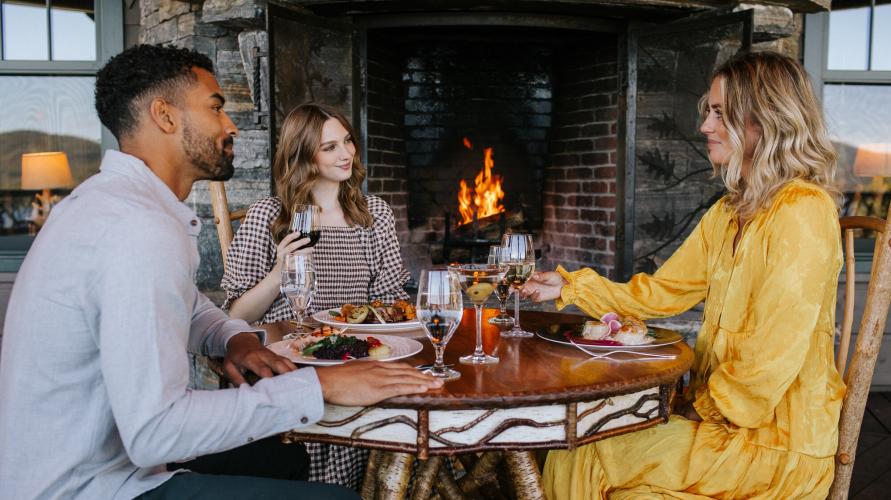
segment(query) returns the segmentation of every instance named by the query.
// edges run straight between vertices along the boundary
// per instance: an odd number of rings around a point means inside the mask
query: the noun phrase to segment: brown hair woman
[[[362,194],[361,187],[366,172],[357,152],[355,132],[341,112],[327,106],[310,103],[293,108],[283,122],[274,161],[275,186],[276,196],[262,199],[251,205],[229,248],[226,267],[221,285],[228,295],[223,307],[233,316],[252,322],[268,323],[292,318],[293,313],[279,290],[282,257],[297,252],[311,253],[317,281],[312,307],[316,311],[339,307],[345,303],[364,304],[376,299],[391,302],[409,297],[403,288],[409,276],[402,263],[392,210],[381,198]],[[360,485],[367,452],[352,448],[306,443],[312,459],[309,481],[334,483],[356,488]],[[299,233],[289,233],[292,208],[297,204],[318,205],[321,209],[321,237],[312,249],[304,247],[310,239],[298,239]]]

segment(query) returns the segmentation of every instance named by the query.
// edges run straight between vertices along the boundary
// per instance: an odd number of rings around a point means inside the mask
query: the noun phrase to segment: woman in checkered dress
[[[227,263],[221,286],[228,293],[224,306],[232,315],[253,322],[267,323],[294,318],[293,313],[279,290],[281,257],[296,252],[311,253],[317,277],[317,287],[312,306],[315,311],[339,307],[346,303],[362,304],[377,299],[387,302],[409,298],[403,287],[409,276],[402,264],[392,211],[386,202],[375,196],[364,196],[360,189],[366,172],[357,155],[352,128],[343,115],[334,109],[314,104],[304,104],[291,111],[284,121],[274,163],[277,196],[261,199],[250,207],[228,250]],[[367,458],[367,451],[348,447],[310,443],[306,443],[311,459],[309,480],[342,485],[356,489],[360,486]],[[297,204],[313,204],[321,207],[322,235],[313,249],[301,249],[309,239],[296,240],[298,233],[289,233],[291,207]]]

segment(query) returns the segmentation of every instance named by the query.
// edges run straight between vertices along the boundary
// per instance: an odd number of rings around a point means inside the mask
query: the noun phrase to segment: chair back
[[[841,217],[840,222],[844,242],[846,289],[839,349],[836,358],[836,366],[847,387],[842,406],[839,427],[839,444],[836,456],[835,475],[828,499],[846,499],[848,495],[859,433],[883,334],[891,297],[891,252],[888,247],[891,242],[891,226],[882,218],[857,216],[853,217]],[[873,255],[872,268],[865,301],[865,307],[858,332],[857,341],[849,363],[847,359],[854,316],[855,288],[854,232],[857,228],[876,231],[876,240]]]
[[[223,264],[225,269],[228,249],[234,236],[232,225],[233,222],[243,219],[246,215],[246,210],[242,209],[234,211],[230,211],[228,205],[224,182],[218,181],[210,181],[210,187],[212,207],[220,245]]]

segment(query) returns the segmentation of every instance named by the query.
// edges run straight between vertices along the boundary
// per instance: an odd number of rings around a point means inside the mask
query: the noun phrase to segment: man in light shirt
[[[0,365],[0,499],[62,498],[91,499],[168,498],[352,498],[355,493],[333,486],[265,478],[167,471],[165,464],[230,450],[287,430],[314,423],[323,416],[323,401],[346,405],[368,405],[389,397],[441,387],[440,383],[401,363],[349,363],[334,367],[300,369],[263,347],[264,335],[240,320],[230,319],[197,290],[193,280],[198,267],[197,238],[201,225],[195,213],[183,202],[196,180],[227,180],[233,175],[233,140],[238,130],[223,109],[224,99],[209,58],[188,50],[141,45],[115,56],[97,75],[96,104],[101,122],[119,139],[120,151],[106,151],[99,173],[84,182],[55,207],[20,269],[8,306]],[[216,391],[189,390],[188,352],[224,357],[225,370],[240,387]],[[264,377],[252,387],[243,383],[246,370]]]

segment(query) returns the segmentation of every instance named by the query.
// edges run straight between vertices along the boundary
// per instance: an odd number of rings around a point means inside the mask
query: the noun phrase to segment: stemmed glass
[[[506,302],[510,293],[510,283],[503,279],[498,284],[495,289],[495,294],[498,299],[500,307],[498,315],[489,319],[488,322],[491,324],[507,326],[512,325],[514,321],[506,311]],[[503,247],[494,245],[489,248],[488,264],[499,264],[503,253]]]
[[[501,332],[501,336],[524,338],[533,337],[534,333],[521,329],[519,315],[519,305],[520,299],[519,288],[531,277],[535,269],[535,253],[532,236],[529,234],[517,233],[503,235],[502,244],[504,251],[501,262],[507,266],[506,279],[514,289],[515,299],[515,310],[514,325],[512,329]]]
[[[458,279],[461,286],[468,298],[474,305],[476,316],[476,345],[473,354],[459,358],[459,362],[466,364],[490,364],[499,362],[498,358],[487,354],[483,351],[482,338],[482,306],[495,289],[498,284],[505,276],[506,268],[502,263],[497,264],[454,264],[449,266],[449,271]]]
[[[444,366],[443,361],[443,354],[446,346],[459,325],[463,315],[463,303],[460,283],[454,274],[444,269],[422,270],[420,276],[416,311],[420,322],[435,351],[435,364],[423,373],[448,381],[460,378],[460,372]]]
[[[292,254],[284,257],[281,269],[281,280],[280,291],[286,298],[297,319],[298,332],[303,328],[303,320],[306,310],[310,307],[315,292],[316,282],[315,272],[310,257],[303,254]]]
[[[298,239],[309,238],[309,243],[300,248],[306,248],[313,247],[319,240],[321,233],[321,225],[320,218],[321,210],[319,206],[311,205],[298,204],[294,206],[290,228],[291,232],[300,232]]]

